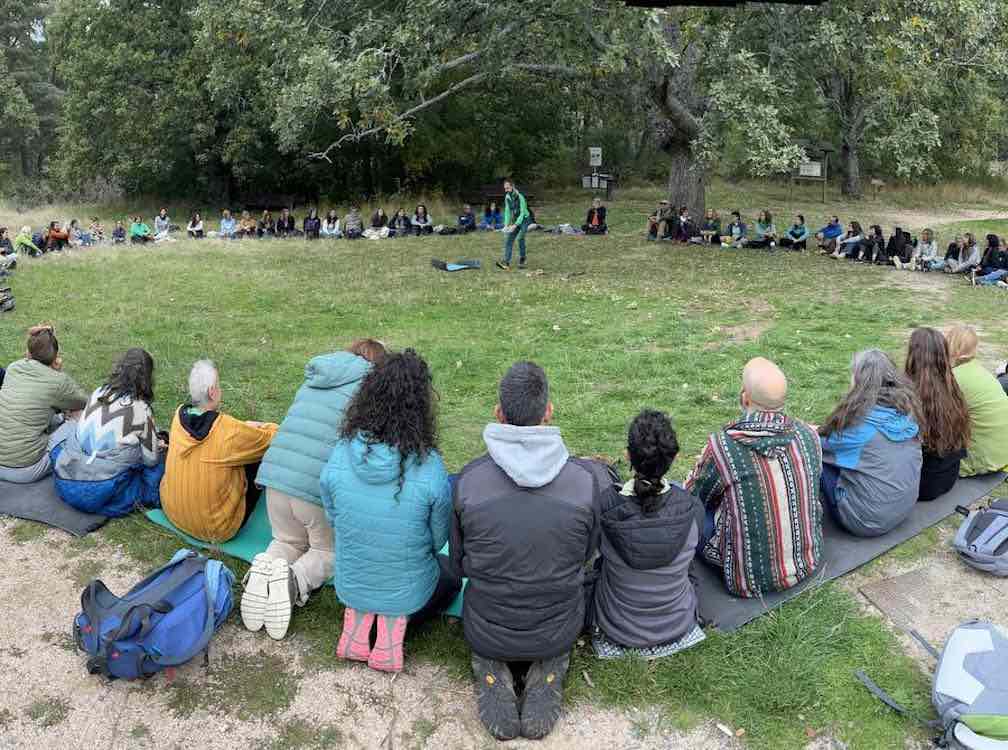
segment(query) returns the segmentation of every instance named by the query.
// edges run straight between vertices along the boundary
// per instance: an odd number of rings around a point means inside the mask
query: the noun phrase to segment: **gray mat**
[[[39,522],[62,529],[77,536],[82,536],[99,528],[107,522],[108,518],[104,516],[83,513],[64,503],[57,494],[52,476],[31,484],[16,484],[0,481],[0,514]]]
[[[872,538],[856,538],[843,530],[824,512],[824,554],[817,573],[788,591],[770,594],[761,599],[742,599],[733,596],[724,588],[722,572],[698,560],[694,567],[698,585],[699,609],[702,618],[723,632],[730,632],[768,612],[807,589],[843,575],[865,564],[941,521],[953,513],[958,505],[969,506],[984,497],[1005,480],[1007,474],[996,473],[958,480],[951,491],[933,501],[917,503],[911,515],[897,528],[885,535]]]

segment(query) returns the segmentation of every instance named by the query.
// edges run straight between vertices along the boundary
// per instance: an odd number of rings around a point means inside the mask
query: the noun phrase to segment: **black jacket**
[[[287,234],[295,231],[296,226],[294,217],[292,215],[288,215],[285,220],[282,216],[277,218],[275,229],[277,234]]]
[[[597,209],[593,207],[588,210],[585,224],[591,227],[593,218],[597,211],[599,226],[602,227],[606,227],[606,221],[607,211],[604,206]]]
[[[305,235],[309,237],[318,238],[321,227],[321,220],[317,217],[306,217],[303,222],[303,231]]]

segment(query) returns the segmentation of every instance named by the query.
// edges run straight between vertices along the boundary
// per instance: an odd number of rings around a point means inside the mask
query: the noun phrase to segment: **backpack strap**
[[[941,655],[937,649],[929,642],[915,629],[906,629],[905,632],[913,638],[936,660],[940,660]]]
[[[938,721],[926,721],[915,715],[910,713],[907,709],[897,702],[885,691],[881,688],[862,670],[857,670],[854,674],[857,679],[877,698],[894,711],[915,721],[929,729],[935,729],[944,730],[944,725]]]
[[[163,655],[156,656],[148,654],[148,658],[154,663],[163,667],[178,666],[189,661],[202,651],[206,650],[215,630],[215,607],[219,581],[222,565],[219,561],[211,561],[204,557],[198,555],[198,564],[204,578],[204,589],[207,608],[204,628],[200,638],[189,650],[180,654],[167,658]]]
[[[1008,541],[1008,514],[996,511],[987,511],[1004,517],[1006,521],[1000,524],[992,523],[986,527],[973,542],[969,546],[971,550],[980,551],[983,547],[991,550],[990,554],[1006,541]]]

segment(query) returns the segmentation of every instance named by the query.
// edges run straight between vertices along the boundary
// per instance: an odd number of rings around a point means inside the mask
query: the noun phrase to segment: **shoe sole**
[[[276,641],[284,638],[288,630],[291,617],[292,602],[290,601],[289,580],[289,567],[284,559],[274,560],[269,579],[269,593],[267,601],[264,622],[267,634]]]
[[[537,675],[539,682],[526,684],[520,709],[521,717],[521,735],[527,739],[540,740],[550,733],[558,720],[562,711],[563,689],[566,674],[569,668],[569,659],[558,658],[547,660],[540,669],[544,673],[541,678]],[[534,665],[530,669],[536,669],[539,665]]]
[[[517,738],[521,733],[521,721],[518,709],[518,703],[512,685],[509,689],[506,682],[501,681],[502,670],[508,669],[507,664],[495,669],[491,660],[473,659],[473,668],[476,678],[476,688],[477,710],[480,720],[491,736],[500,741],[508,741]],[[488,684],[487,675],[493,676],[493,682]]]
[[[270,574],[271,560],[263,554],[259,554],[254,558],[240,603],[240,608],[242,621],[247,630],[255,632],[263,628],[268,598],[268,585]]]

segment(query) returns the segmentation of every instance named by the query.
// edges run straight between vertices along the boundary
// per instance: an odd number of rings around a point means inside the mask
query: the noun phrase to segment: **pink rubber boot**
[[[376,670],[391,672],[401,672],[404,662],[403,643],[407,625],[407,616],[401,616],[391,618],[380,614],[377,619],[377,639],[368,661],[368,666]]]
[[[337,657],[344,659],[368,662],[371,657],[370,640],[370,633],[376,616],[372,613],[363,613],[347,607],[344,613],[343,629],[337,647]]]

